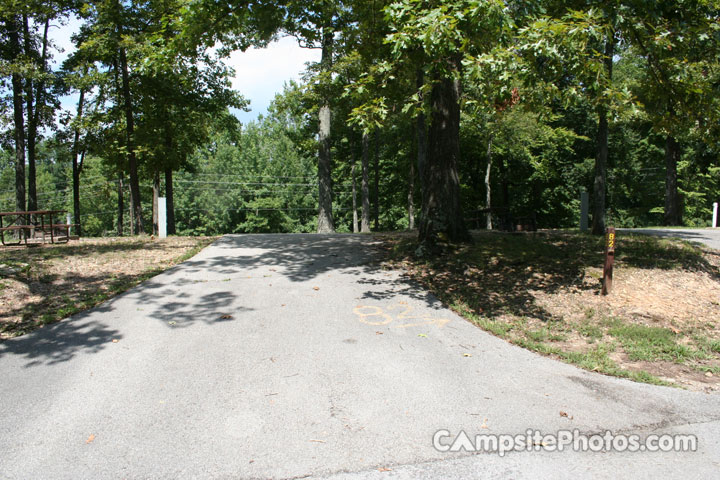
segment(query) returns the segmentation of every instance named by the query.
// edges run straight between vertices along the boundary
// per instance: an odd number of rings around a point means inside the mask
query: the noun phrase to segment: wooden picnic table
[[[23,243],[28,246],[28,239],[35,239],[38,232],[42,233],[42,243],[46,243],[46,234],[50,236],[50,243],[67,242],[70,238],[70,229],[72,225],[68,223],[55,223],[54,218],[65,213],[65,210],[38,210],[30,211],[0,212],[0,240],[3,245],[19,245]],[[10,232],[17,233],[17,241],[9,242],[6,241],[6,234]],[[64,235],[55,235],[56,229],[60,234],[64,229]]]

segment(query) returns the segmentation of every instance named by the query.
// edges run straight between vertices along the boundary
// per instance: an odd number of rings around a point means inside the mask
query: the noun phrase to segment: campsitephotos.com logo
[[[433,447],[440,452],[449,452],[496,453],[502,457],[508,452],[530,452],[534,451],[559,452],[567,450],[582,452],[692,452],[697,451],[698,441],[696,435],[657,435],[653,434],[643,437],[637,434],[615,434],[610,431],[592,434],[581,433],[578,429],[572,430],[561,430],[553,434],[545,434],[538,430],[529,429],[523,434],[478,434],[473,437],[462,430],[457,435],[452,435],[449,430],[443,429],[436,432],[433,436]]]

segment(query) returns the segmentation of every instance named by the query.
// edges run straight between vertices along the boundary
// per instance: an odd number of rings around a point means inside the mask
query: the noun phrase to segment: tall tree
[[[332,129],[332,77],[334,60],[336,49],[336,34],[344,29],[349,11],[348,5],[340,0],[324,0],[310,4],[306,2],[293,0],[287,2],[288,14],[285,29],[288,33],[297,37],[301,45],[311,48],[321,48],[321,57],[317,70],[316,91],[318,106],[318,233],[330,233],[335,231],[332,207],[333,196],[332,181],[331,139]]]
[[[21,25],[20,15],[10,11],[2,11],[8,40],[6,48],[10,62],[14,62],[11,74],[13,112],[15,155],[15,205],[16,211],[26,211],[25,165],[25,124],[23,102],[23,81],[19,63],[22,52],[20,29]]]
[[[461,81],[464,63],[473,63],[478,56],[487,54],[503,43],[510,24],[504,2],[490,0],[486,1],[455,0],[450,2],[429,1],[421,3],[406,0],[393,3],[386,8],[392,32],[387,38],[393,52],[392,63],[396,65],[406,59],[420,57],[426,84],[424,90],[429,91],[430,113],[427,160],[423,174],[423,201],[419,230],[419,240],[424,250],[432,250],[443,237],[459,242],[469,239],[462,212],[458,166],[460,159],[460,119]]]
[[[668,225],[682,225],[682,209],[678,176],[678,165],[682,152],[681,140],[690,131],[717,120],[715,101],[717,86],[717,60],[720,53],[720,40],[717,35],[717,19],[720,14],[720,6],[715,2],[695,0],[688,2],[669,2],[659,3],[650,8],[632,3],[635,21],[626,25],[627,36],[635,51],[643,58],[644,74],[642,85],[637,94],[642,100],[656,130],[665,136],[665,151],[664,160],[666,176],[665,180],[664,223]]]

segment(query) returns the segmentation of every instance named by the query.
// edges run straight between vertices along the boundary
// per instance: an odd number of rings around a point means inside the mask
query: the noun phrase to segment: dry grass
[[[405,236],[393,235],[386,237],[393,249],[394,264],[422,283],[453,309],[486,330],[521,346],[600,372],[652,383],[677,385],[696,390],[713,391],[720,387],[720,253],[683,242],[643,236],[624,235],[618,238],[613,292],[608,296],[600,295],[604,246],[601,238],[563,232],[541,232],[534,234],[482,233],[475,234],[473,245],[447,246],[443,255],[433,260],[416,259],[412,254],[413,240]]]
[[[27,247],[6,247],[0,250],[0,339],[21,335],[44,325],[92,307],[113,296],[126,290],[182,261],[213,241],[215,237],[170,237],[160,240],[145,236],[124,238],[103,238],[81,239],[67,244]]]

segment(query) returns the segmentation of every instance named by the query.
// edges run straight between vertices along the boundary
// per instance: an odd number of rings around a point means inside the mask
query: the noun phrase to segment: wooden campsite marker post
[[[615,227],[608,227],[606,230],[606,238],[605,261],[603,275],[602,294],[606,295],[610,293],[612,288],[612,283],[614,260],[615,254],[616,236]]]

